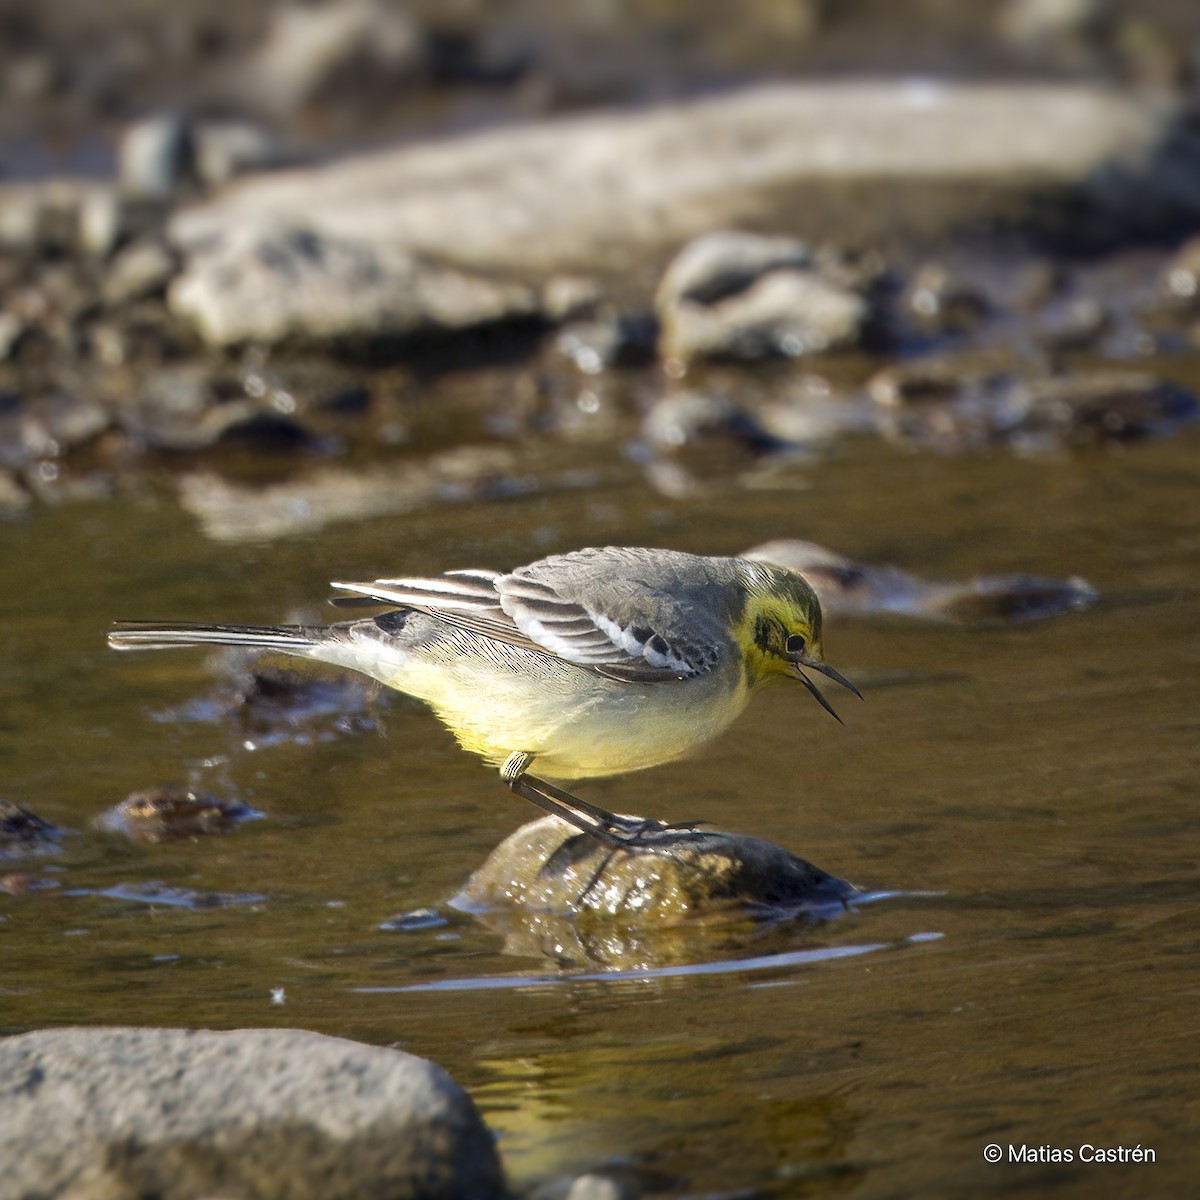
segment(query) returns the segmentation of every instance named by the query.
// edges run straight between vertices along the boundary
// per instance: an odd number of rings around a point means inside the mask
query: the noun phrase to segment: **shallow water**
[[[77,1022],[302,1027],[404,1048],[442,1063],[477,1099],[517,1187],[606,1166],[633,1177],[648,1195],[966,1196],[1031,1188],[1038,1194],[1185,1194],[1196,1176],[1198,779],[1200,640],[1200,431],[1169,440],[1029,461],[1007,455],[922,456],[867,440],[842,443],[834,459],[778,477],[775,487],[670,501],[637,481],[374,520],[273,544],[213,545],[163,488],[135,487],[111,502],[43,509],[0,530],[0,794],[73,831],[60,855],[0,865],[61,886],[0,899],[0,1032]],[[584,788],[598,803],[675,820],[702,818],[778,841],[827,870],[884,895],[831,923],[696,934],[650,952],[627,945],[614,963],[556,960],[552,937],[516,939],[441,906],[506,833],[533,815],[409,700],[386,698],[350,731],[320,720],[305,737],[268,738],[231,720],[181,720],[215,685],[202,652],[117,656],[104,647],[103,628],[117,616],[270,621],[324,602],[327,579],[474,565],[510,566],[573,545],[631,542],[726,554],[775,536],[799,536],[942,579],[1004,571],[1083,576],[1101,591],[1093,609],[1025,627],[965,631],[891,619],[830,627],[828,657],[863,688],[866,703],[836,697],[846,726],[834,724],[797,688],[769,691],[730,734],[689,762]],[[223,837],[138,847],[91,824],[132,790],[182,783],[237,797],[266,815]],[[985,1163],[987,1146],[1137,1146],[1157,1152],[1152,1165]],[[445,919],[381,929],[390,917],[435,907]]]

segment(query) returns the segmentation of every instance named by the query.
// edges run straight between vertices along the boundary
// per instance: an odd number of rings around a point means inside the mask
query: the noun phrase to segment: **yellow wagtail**
[[[676,759],[729,726],[758,687],[782,677],[797,680],[836,718],[835,712],[803,670],[809,667],[859,694],[852,684],[822,660],[822,616],[817,596],[800,574],[772,563],[644,548],[607,547],[550,556],[506,574],[485,570],[452,571],[434,578],[401,578],[331,585],[350,594],[333,599],[340,606],[388,606],[381,615],[324,626],[260,626],[118,622],[109,633],[109,644],[120,650],[210,644],[252,647],[348,667],[428,703],[465,748],[498,767],[508,788],[610,845],[633,846],[658,822],[631,823],[527,773],[533,763],[554,779],[569,780],[640,770]]]

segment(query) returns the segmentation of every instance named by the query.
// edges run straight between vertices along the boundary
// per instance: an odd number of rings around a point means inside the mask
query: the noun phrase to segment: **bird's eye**
[[[807,645],[807,639],[802,635],[794,634],[787,637],[785,648],[788,655],[801,655],[805,652]]]

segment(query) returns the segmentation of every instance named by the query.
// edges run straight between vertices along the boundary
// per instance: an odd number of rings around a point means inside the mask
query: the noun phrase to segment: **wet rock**
[[[27,325],[18,314],[8,311],[0,311],[0,361],[10,358],[16,349]]]
[[[614,367],[643,366],[653,360],[657,327],[653,318],[646,316],[607,314],[601,317],[568,325],[560,331],[555,340],[555,350],[585,375],[597,375]]]
[[[565,274],[554,276],[547,280],[542,290],[542,309],[548,321],[558,324],[569,321],[584,321],[595,315],[603,297],[602,289],[595,280],[585,276]]]
[[[503,447],[465,447],[395,466],[358,471],[329,468],[315,470],[302,479],[261,488],[238,486],[209,473],[190,474],[180,481],[181,501],[185,509],[197,516],[207,537],[218,541],[235,542],[274,538],[319,529],[334,522],[409,512],[436,501],[463,502],[504,493],[516,464],[515,456]]]
[[[62,831],[26,808],[0,798],[0,861],[24,857],[48,855],[59,852]]]
[[[877,428],[882,435],[905,442],[953,452],[1004,444],[1018,451],[1036,452],[1084,446],[1098,442],[1166,435],[1200,417],[1200,405],[1189,391],[1170,382],[1142,372],[1113,369],[1058,375],[1020,375],[982,358],[935,360],[885,368],[869,380],[867,391],[878,405]]]
[[[224,242],[220,251],[193,260],[169,290],[171,311],[193,324],[208,343],[220,347],[248,342],[365,343],[411,338],[418,334],[460,332],[473,327],[538,316],[540,298],[533,287],[478,276],[425,260],[395,246],[381,246],[353,236],[333,236],[298,227],[255,234],[244,230]]]
[[[406,1197],[485,1200],[507,1194],[492,1139],[466,1094],[438,1067],[413,1055],[296,1030],[238,1030],[230,1032],[105,1027],[44,1030],[0,1041],[0,1160],[5,1161],[4,1196],[65,1196],[129,1200],[154,1194],[186,1200],[234,1194],[247,1200]]]
[[[1170,299],[1190,308],[1200,307],[1200,237],[1194,237],[1185,242],[1175,253],[1166,265],[1162,275],[1163,290]]]
[[[338,104],[348,92],[361,105],[373,93],[412,81],[425,64],[425,43],[420,29],[403,8],[376,0],[347,0],[340,4],[320,6],[290,3],[276,7],[264,42],[240,76],[239,85],[249,98],[272,110],[285,113],[300,106],[321,102]]]
[[[122,427],[141,445],[157,449],[183,451],[202,449],[221,441],[243,441],[265,446],[302,446],[311,442],[314,437],[292,412],[279,410],[269,393],[252,394],[234,378],[215,374],[207,364],[196,362],[161,368],[148,375],[137,392],[130,396],[121,395],[115,413]]]
[[[1077,296],[1049,305],[1039,314],[1035,327],[1035,333],[1042,346],[1051,351],[1066,352],[1092,348],[1111,328],[1112,320],[1106,305],[1096,298],[1088,296]]]
[[[127,226],[127,216],[122,198],[114,187],[106,186],[97,186],[87,190],[82,197],[78,209],[78,245],[83,252],[96,258],[106,258],[114,250]]]
[[[691,242],[668,267],[655,297],[661,328],[660,350],[664,358],[686,365],[698,359],[756,359],[772,357],[794,358],[810,353],[847,347],[857,343],[870,311],[864,296],[810,268],[808,247],[794,240],[737,233],[714,233]]]
[[[925,333],[960,333],[972,330],[989,314],[991,306],[987,297],[978,289],[941,264],[931,263],[919,269],[909,283],[901,299],[902,305],[910,321]]]
[[[1042,441],[1066,441],[1073,444],[1112,440],[1127,440],[1168,433],[1200,417],[1200,408],[1194,395],[1183,388],[1152,375],[1121,370],[1098,370],[1093,373],[1017,381],[1007,399],[1013,416],[1010,436],[1033,440],[1035,446]]]
[[[734,403],[727,395],[688,390],[659,397],[648,410],[642,422],[642,436],[649,445],[659,450],[675,450],[714,439],[739,446],[755,454],[775,452],[793,448],[793,444],[771,434],[749,407]]]
[[[249,179],[174,217],[170,228],[196,282],[228,272],[229,260],[292,229],[304,229],[321,241],[412,252],[475,269],[507,270],[523,278],[570,269],[608,275],[711,230],[764,221],[775,229],[845,244],[911,227],[929,234],[993,214],[1044,222],[1052,213],[1097,216],[1087,224],[1107,233],[1192,217],[1200,207],[1200,161],[1184,143],[1166,152],[1179,115],[1173,101],[1081,84],[980,84],[844,81],[762,86],[634,112],[594,113],[343,158],[314,168]],[[276,289],[292,286],[284,272],[271,278]]]
[[[125,193],[136,198],[163,200],[168,198],[193,176],[194,149],[190,123],[180,114],[164,113],[145,118],[128,126],[122,134],[118,148],[118,178]]]
[[[659,284],[657,302],[660,309],[684,302],[708,306],[744,291],[765,274],[781,270],[804,270],[812,265],[812,255],[806,243],[792,238],[767,236],[737,231],[723,231],[704,235],[688,243],[671,262]]]
[[[866,385],[866,392],[876,404],[888,408],[898,408],[952,402],[960,396],[966,380],[972,377],[958,365],[939,360],[919,361],[911,363],[895,364],[882,368],[871,376]]]
[[[109,253],[131,221],[124,204],[112,186],[90,180],[66,178],[35,182],[16,182],[0,185],[0,249],[28,256],[80,252],[100,257]]]
[[[173,787],[157,787],[132,794],[96,819],[97,827],[109,832],[122,834],[133,841],[145,844],[157,844],[231,832],[245,821],[260,818],[263,814],[240,801],[201,793],[191,788]]]
[[[1097,57],[1110,43],[1117,28],[1116,11],[1112,0],[1008,0],[999,13],[997,28],[1003,38],[1030,56],[1079,67],[1096,65]]]
[[[929,581],[920,579],[897,567],[868,565],[807,541],[783,539],[762,544],[742,553],[744,557],[789,567],[803,575],[817,593],[826,616],[836,618],[894,614],[967,626],[1022,623],[1052,617],[1068,611],[1082,609],[1095,602],[1099,594],[1081,578],[1055,579],[1019,574],[977,577],[964,582]]]
[[[31,503],[32,498],[28,490],[21,485],[13,474],[0,468],[0,518],[10,518],[26,511]]]
[[[199,121],[193,132],[195,172],[200,182],[209,187],[221,186],[239,175],[275,168],[293,161],[294,155],[263,127],[248,121]]]
[[[500,844],[452,903],[468,911],[519,909],[526,912],[565,915],[583,913],[645,924],[671,924],[709,912],[734,910],[763,916],[828,915],[843,911],[859,892],[774,844],[756,838],[723,832],[658,828],[650,835],[653,851],[615,852],[555,817],[546,817],[521,827]]]
[[[144,239],[124,248],[111,263],[103,281],[102,290],[105,301],[110,305],[119,305],[152,296],[164,295],[168,284],[178,268],[178,258],[158,239]]]

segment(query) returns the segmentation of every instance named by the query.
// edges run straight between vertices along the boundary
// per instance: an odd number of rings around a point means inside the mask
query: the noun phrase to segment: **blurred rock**
[[[1049,438],[1073,443],[1131,439],[1166,434],[1200,417],[1200,406],[1192,392],[1150,374],[1116,369],[1099,369],[1088,373],[1016,381],[1007,398],[1013,426],[1007,432],[1026,438]]]
[[[942,360],[920,361],[894,365],[882,368],[870,377],[866,386],[867,393],[875,403],[888,408],[898,408],[929,403],[942,403],[951,401],[958,397],[963,386],[963,376],[961,369]]]
[[[136,447],[175,451],[194,451],[218,444],[236,444],[269,451],[316,449],[321,445],[290,393],[263,385],[259,387],[220,365],[197,361],[186,361],[177,365],[163,366],[146,374],[139,387],[117,393],[113,413]]]
[[[249,121],[198,121],[193,133],[195,172],[199,181],[209,187],[219,186],[242,174],[274,168],[291,161],[293,157],[267,130]]]
[[[10,472],[0,469],[0,517],[6,517],[10,518],[26,511],[32,502],[32,497],[28,490],[21,486]]]
[[[962,583],[922,580],[895,566],[876,566],[860,562],[815,544],[795,539],[783,539],[762,544],[742,553],[744,557],[789,567],[803,575],[819,596],[824,614],[836,618],[894,614],[967,626],[1020,623],[1046,618],[1090,606],[1099,594],[1081,578],[1054,579],[1018,574],[977,577]]]
[[[865,297],[809,268],[809,253],[803,243],[784,238],[764,238],[742,233],[713,233],[691,242],[668,267],[655,298],[662,331],[659,349],[664,358],[686,365],[697,359],[755,359],[775,357],[793,358],[815,352],[844,348],[858,342],[869,312]]]
[[[1186,240],[1178,249],[1166,265],[1162,274],[1162,287],[1168,297],[1189,308],[1200,308],[1200,236]]]
[[[245,821],[262,817],[262,813],[239,801],[200,793],[191,788],[173,787],[156,787],[132,794],[96,819],[96,826],[108,832],[121,834],[133,841],[144,844],[157,844],[231,832]]]
[[[1068,352],[1092,348],[1111,328],[1112,320],[1105,304],[1092,296],[1076,296],[1049,305],[1039,313],[1034,329],[1038,341],[1046,349],[1055,352]]]
[[[246,256],[289,229],[306,229],[317,244],[369,246],[372,256],[399,249],[470,267],[511,271],[527,278],[569,270],[613,274],[708,231],[759,221],[793,234],[845,244],[887,233],[942,232],[965,220],[1057,221],[1064,236],[1156,229],[1200,214],[1200,153],[1186,141],[1176,143],[1178,108],[1162,96],[1133,96],[1086,84],[980,84],[842,81],[766,85],[639,111],[581,115],[342,158],[318,167],[246,180],[207,202],[175,216],[171,228],[196,283],[226,274],[231,256]],[[272,282],[285,290],[295,278],[281,271]]]
[[[0,1158],[7,1166],[0,1187],[5,1197],[51,1196],[129,1200],[154,1195],[188,1200],[235,1195],[246,1200],[408,1197],[449,1200],[501,1198],[507,1193],[493,1141],[467,1095],[436,1065],[402,1052],[296,1030],[237,1030],[229,1032],[103,1027],[43,1030],[0,1040]]]
[[[500,844],[452,903],[468,911],[517,909],[535,914],[593,914],[640,924],[671,924],[712,911],[744,911],[760,916],[801,915],[828,916],[843,912],[859,893],[856,889],[767,841],[729,833],[665,828],[649,821],[649,848],[633,852],[610,849],[556,817],[549,816],[522,826]]]
[[[24,857],[48,855],[59,852],[62,831],[26,808],[0,798],[0,861]]]
[[[71,448],[86,444],[110,426],[111,418],[102,406],[85,396],[61,391],[55,391],[25,399],[0,397],[0,467],[21,467],[37,460],[58,458]]]
[[[956,276],[953,271],[938,263],[929,263],[919,269],[909,283],[902,298],[902,304],[909,319],[922,331],[928,333],[958,333],[972,330],[988,315],[991,306],[986,296],[978,289]]]
[[[180,114],[165,113],[149,117],[128,126],[123,132],[118,149],[118,178],[123,191],[133,197],[163,201],[194,177],[194,147],[190,123]]]
[[[606,314],[591,320],[575,322],[564,327],[555,338],[555,349],[584,375],[597,375],[614,367],[647,365],[654,357],[657,328],[652,318],[628,315]]]
[[[1004,39],[1030,56],[1079,67],[1095,65],[1098,56],[1110,45],[1118,25],[1113,0],[1008,0],[1001,9],[997,23],[998,31]]]
[[[106,258],[116,247],[126,227],[126,216],[121,198],[116,189],[110,186],[96,186],[86,190],[81,197],[78,209],[78,236],[79,248],[85,253],[97,258]]]
[[[218,253],[190,259],[187,269],[171,286],[168,299],[173,313],[195,324],[203,339],[218,347],[248,342],[313,344],[362,343],[411,338],[419,334],[458,332],[477,326],[537,316],[540,298],[532,286],[490,279],[431,262],[392,245],[379,245],[359,238],[320,234],[301,228],[275,230],[224,239]]]
[[[238,76],[242,91],[261,105],[284,114],[298,107],[320,102],[337,103],[347,94],[361,105],[373,91],[412,81],[425,66],[425,42],[420,29],[402,6],[375,0],[346,0],[324,5],[285,3],[275,9],[264,43]]]
[[[119,305],[151,296],[164,295],[167,285],[178,269],[178,258],[158,239],[145,239],[133,243],[123,249],[111,263],[103,281],[102,290],[105,301],[110,305]]]
[[[641,430],[643,438],[652,446],[660,450],[676,450],[694,443],[715,438],[737,444],[754,453],[764,453],[788,449],[792,446],[768,432],[754,413],[747,407],[736,404],[726,396],[704,391],[689,390],[661,396],[652,405],[643,419]]]
[[[793,238],[771,237],[736,231],[723,231],[704,235],[688,243],[672,260],[660,282],[656,300],[659,309],[683,303],[693,303],[704,306],[714,305],[728,297],[743,292],[770,271],[807,269],[812,263],[812,256],[806,244]]]

